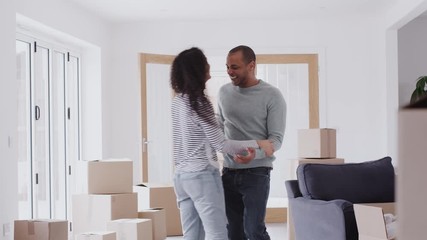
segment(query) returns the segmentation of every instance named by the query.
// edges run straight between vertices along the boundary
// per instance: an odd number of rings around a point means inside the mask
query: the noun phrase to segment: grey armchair
[[[370,203],[393,202],[395,193],[395,173],[389,156],[378,160],[359,163],[351,163],[334,165],[322,164],[303,164],[297,167],[297,180],[289,180],[285,182],[287,192],[289,200],[290,211],[294,223],[295,233],[296,240],[358,240],[358,234],[357,227],[353,207],[353,203]]]

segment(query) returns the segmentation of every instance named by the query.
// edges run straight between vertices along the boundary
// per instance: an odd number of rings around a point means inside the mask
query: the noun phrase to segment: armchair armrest
[[[285,183],[286,190],[288,198],[293,198],[302,197],[302,195],[299,189],[298,182],[298,180],[286,180]]]
[[[356,222],[353,209],[353,203],[340,199],[328,201],[310,199],[302,197],[298,197],[296,198],[289,198],[289,205],[294,223],[296,239],[301,240],[323,239],[334,240],[358,240],[358,234]]]

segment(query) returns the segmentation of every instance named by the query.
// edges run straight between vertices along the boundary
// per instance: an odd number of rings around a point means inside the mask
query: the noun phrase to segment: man
[[[219,92],[218,109],[218,117],[227,138],[237,140],[260,139],[269,139],[273,144],[275,152],[281,147],[285,128],[286,114],[286,103],[279,89],[261,80],[257,79],[255,75],[256,65],[256,59],[254,51],[246,46],[237,46],[228,53],[226,66],[231,82],[221,87]],[[266,230],[264,219],[265,219],[266,209],[270,186],[270,173],[275,157],[266,157],[262,151],[257,150],[255,154],[251,153],[233,159],[233,155],[224,155],[224,165],[222,178],[223,182],[228,222],[228,238],[232,240],[265,240],[270,238]]]

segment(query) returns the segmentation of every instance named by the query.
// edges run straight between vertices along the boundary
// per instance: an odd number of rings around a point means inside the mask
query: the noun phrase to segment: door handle
[[[39,120],[40,118],[40,107],[36,105],[35,108],[35,120]]]
[[[146,152],[147,148],[147,146],[150,142],[151,141],[147,141],[146,138],[143,138],[142,143],[142,152]]]

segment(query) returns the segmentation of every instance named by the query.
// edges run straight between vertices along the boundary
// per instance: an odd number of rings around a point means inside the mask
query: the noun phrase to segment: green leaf
[[[427,82],[427,76],[421,76],[417,79],[416,86],[416,87],[413,92],[411,96],[410,103],[414,103],[415,102],[420,98],[425,95],[427,95],[427,91],[425,90]]]

